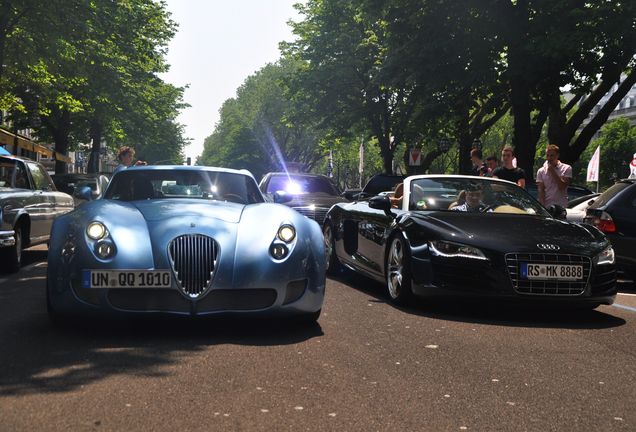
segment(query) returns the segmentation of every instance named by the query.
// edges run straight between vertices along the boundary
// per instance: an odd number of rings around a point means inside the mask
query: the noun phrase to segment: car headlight
[[[115,252],[115,247],[111,242],[107,241],[99,241],[95,246],[95,252],[98,257],[102,259],[106,259],[112,257]]]
[[[439,241],[430,241],[429,246],[431,251],[434,255],[449,258],[465,258],[483,260],[488,260],[484,254],[480,249],[470,246],[462,244],[437,240]]]
[[[278,231],[277,236],[280,240],[286,243],[290,243],[294,240],[296,236],[296,231],[295,229],[292,225],[286,224],[280,227]]]
[[[605,249],[595,257],[595,260],[597,265],[601,265],[614,264],[615,262],[615,254],[613,249],[612,246],[609,246]]]
[[[103,239],[106,235],[107,231],[105,226],[100,222],[94,221],[89,224],[86,231],[88,237],[94,240],[98,240]]]

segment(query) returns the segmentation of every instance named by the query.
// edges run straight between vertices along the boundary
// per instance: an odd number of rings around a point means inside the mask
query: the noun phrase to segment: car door
[[[48,236],[50,232],[53,220],[57,214],[55,203],[55,189],[50,178],[46,172],[41,166],[34,162],[28,162],[26,163],[31,179],[33,200],[29,212],[31,216],[31,238],[32,242],[36,242],[40,238]]]
[[[368,267],[368,270],[374,273],[379,277],[383,277],[384,259],[386,244],[386,233],[394,218],[393,216],[387,215],[383,210],[368,208],[368,211],[364,212],[360,220],[358,232],[358,254],[359,258],[364,265]]]

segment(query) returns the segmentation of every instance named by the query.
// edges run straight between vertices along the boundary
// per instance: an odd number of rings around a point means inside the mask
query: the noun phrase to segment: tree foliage
[[[5,60],[0,77],[1,108],[10,110],[13,119],[41,117],[41,127],[35,128],[40,138],[54,140],[56,152],[64,154],[81,142],[92,142],[93,156],[97,156],[103,140],[113,147],[126,143],[138,147],[138,154],[145,154],[148,160],[170,159],[178,163],[182,158],[182,149],[185,143],[182,128],[176,121],[178,110],[184,106],[182,99],[183,89],[164,83],[157,74],[168,70],[164,59],[168,40],[174,35],[176,24],[170,20],[164,4],[149,0],[130,0],[118,2],[107,0],[82,1],[53,0],[49,2],[0,0],[0,10],[7,12],[10,19],[0,19],[0,52]],[[61,171],[66,167],[59,163],[55,171]]]
[[[573,166],[573,176],[575,181],[580,184],[585,183],[588,163],[597,147],[600,146],[599,172],[599,189],[604,189],[610,186],[613,182],[615,178],[619,179],[628,177],[630,173],[629,164],[636,150],[636,126],[632,126],[627,118],[618,118],[607,123],[602,127],[600,134],[583,153],[579,162]],[[587,185],[591,188],[596,188],[596,184],[592,183]]]
[[[324,149],[320,147],[320,139],[310,118],[297,115],[289,101],[287,84],[291,76],[297,73],[300,65],[293,61],[282,61],[276,64],[267,65],[246,80],[238,90],[236,98],[226,100],[220,111],[220,119],[213,133],[205,140],[203,153],[196,163],[249,169],[257,178],[267,172],[286,170],[289,163],[298,163],[310,171],[325,155]]]

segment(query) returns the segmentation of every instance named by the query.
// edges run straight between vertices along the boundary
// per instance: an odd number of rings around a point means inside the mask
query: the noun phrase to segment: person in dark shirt
[[[486,158],[486,164],[489,170],[490,170],[490,175],[488,176],[492,176],[492,172],[497,168],[499,167],[499,161],[498,161],[496,156],[495,155],[491,155]]]
[[[502,156],[503,165],[495,169],[492,174],[492,177],[510,181],[515,183],[525,189],[525,174],[524,170],[513,165],[514,152],[511,146],[505,146],[502,150],[501,154]]]
[[[472,164],[471,175],[478,176],[490,176],[491,172],[487,165],[482,159],[482,151],[477,148],[473,148],[470,153],[470,157]]]

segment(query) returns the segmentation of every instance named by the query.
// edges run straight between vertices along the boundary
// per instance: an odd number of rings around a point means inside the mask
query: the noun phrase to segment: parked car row
[[[558,208],[544,209],[529,192],[508,181],[482,177],[443,175],[392,176],[376,175],[348,200],[325,175],[269,173],[258,183],[248,171],[196,166],[135,166],[115,174],[111,180],[97,175],[56,175],[57,188],[42,166],[21,157],[0,157],[0,187],[2,226],[0,236],[3,270],[17,271],[23,247],[50,241],[47,276],[47,306],[50,317],[57,322],[78,315],[148,314],[205,315],[221,313],[295,316],[311,322],[319,318],[324,297],[325,275],[348,269],[385,283],[388,296],[396,304],[408,303],[414,296],[503,298],[517,301],[593,307],[615,301],[617,269],[634,275],[635,231],[636,181],[621,181],[600,195],[583,195],[576,204],[587,207],[582,223],[567,222]]]

